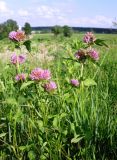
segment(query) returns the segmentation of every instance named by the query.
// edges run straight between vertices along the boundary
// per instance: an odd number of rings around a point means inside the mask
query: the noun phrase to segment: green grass
[[[25,64],[22,64],[21,68],[22,72],[27,72],[29,75],[33,68],[39,67],[48,68],[52,74],[52,78],[57,84],[57,90],[52,94],[46,93],[41,86],[41,82],[28,85],[28,86],[21,90],[22,83],[17,83],[13,80],[16,74],[16,67],[7,62],[0,61],[0,104],[1,108],[0,113],[0,159],[5,160],[79,160],[77,159],[86,160],[115,160],[117,157],[116,149],[117,145],[116,139],[117,135],[116,127],[117,123],[117,71],[116,73],[117,65],[117,35],[110,35],[100,34],[95,36],[98,38],[105,39],[109,47],[110,48],[95,46],[100,53],[100,59],[97,66],[90,61],[88,61],[84,66],[83,75],[83,79],[88,79],[86,78],[94,79],[97,85],[87,87],[81,83],[80,87],[72,87],[69,82],[71,78],[79,79],[81,75],[81,64],[68,60],[63,59],[70,55],[73,57],[78,48],[74,48],[73,43],[74,40],[81,40],[84,34],[75,34],[70,38],[56,37],[51,34],[35,34],[32,39],[32,54],[27,56],[29,58]],[[41,54],[46,51],[48,56],[54,56],[54,61],[44,60],[35,61],[33,57],[35,53]],[[1,43],[4,53],[5,51],[5,47],[12,51],[13,44],[7,40],[1,41]]]

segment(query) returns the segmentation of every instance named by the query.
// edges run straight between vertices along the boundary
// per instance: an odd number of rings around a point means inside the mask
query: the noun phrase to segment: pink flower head
[[[22,41],[25,39],[25,33],[23,31],[19,31],[15,32],[17,31],[13,31],[9,33],[9,38],[13,41],[19,41],[17,42]]]
[[[80,83],[79,82],[77,79],[71,79],[70,82],[72,85],[76,87],[79,86]]]
[[[40,68],[36,68],[33,70],[32,71],[30,75],[30,78],[33,80],[38,80],[42,79],[43,75],[43,70]]]
[[[83,40],[84,42],[90,44],[88,43],[93,43],[96,39],[93,33],[91,32],[87,32],[84,37]]]
[[[51,78],[51,74],[49,70],[44,70],[40,68],[36,68],[33,70],[32,71],[30,75],[30,78],[33,80],[47,80]]]
[[[76,59],[81,60],[85,59],[86,58],[85,53],[83,50],[79,50],[75,53],[74,57],[75,55]]]
[[[43,88],[44,86],[45,91],[50,92],[55,91],[53,90],[57,89],[57,86],[55,82],[51,81],[49,82],[45,84],[44,84]]]
[[[96,61],[99,60],[99,55],[97,51],[93,49],[92,49],[88,51],[88,55],[94,60]]]
[[[18,81],[24,81],[26,79],[26,75],[23,73],[16,75],[15,80]]]
[[[20,54],[22,55],[16,55],[16,53],[14,53],[13,55],[12,53],[11,59],[11,63],[16,65],[17,63],[21,64],[25,62],[26,58],[26,55]]]
[[[17,32],[15,31],[11,31],[9,34],[9,39],[14,40],[16,36]]]
[[[51,74],[49,70],[43,70],[43,79],[45,80],[49,80],[51,78]]]

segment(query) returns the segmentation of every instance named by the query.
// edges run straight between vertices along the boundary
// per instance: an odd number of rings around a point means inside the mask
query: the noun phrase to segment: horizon
[[[108,28],[104,27],[96,27],[84,26],[85,27],[81,26],[70,26],[68,27],[75,28],[92,28],[105,29],[113,29],[117,30],[117,28],[115,28],[109,27],[111,28],[107,27]],[[54,26],[31,26],[31,28],[44,27],[51,27],[49,28],[56,26],[56,25],[52,25]],[[65,25],[60,25],[59,26],[63,27]],[[23,27],[22,26],[22,28],[23,28]],[[58,26],[58,25],[57,25],[57,26]]]
[[[117,1],[115,0],[108,0],[108,4],[106,0],[102,0],[104,1],[98,0],[87,0],[89,1],[83,0],[32,0],[24,0],[26,1],[21,0],[16,3],[16,0],[0,0],[0,23],[4,22],[8,19],[12,19],[16,21],[17,21],[18,25],[22,27],[24,26],[25,22],[29,22],[31,26],[49,26],[62,25],[60,26],[66,25],[75,27],[106,28],[115,28],[112,22],[117,20],[116,19],[117,11],[116,12]]]

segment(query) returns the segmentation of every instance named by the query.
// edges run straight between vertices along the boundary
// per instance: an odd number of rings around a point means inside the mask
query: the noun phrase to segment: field
[[[8,39],[0,40],[0,160],[113,160],[117,159],[117,132],[116,128],[117,124],[117,46],[117,35],[105,34],[95,34],[96,38],[103,39],[108,46],[109,47],[96,45],[92,46],[99,52],[99,59],[97,63],[88,59],[84,62],[80,62],[75,59],[74,55],[83,45],[82,41],[84,34],[78,33],[80,34],[75,34],[70,38],[66,38],[62,36],[55,37],[53,34],[37,34],[31,35],[31,52],[29,53],[24,46],[20,50],[15,48],[13,42]],[[30,79],[31,71],[36,68],[48,69],[51,73],[51,79],[56,83],[56,87],[51,92],[44,87],[44,83],[49,83],[46,81],[34,81]],[[15,52],[18,54],[26,54],[26,62],[16,67],[10,60],[11,56]],[[15,79],[16,73],[26,73],[27,79],[19,81]],[[79,84],[75,85],[70,80],[73,79],[77,79]]]

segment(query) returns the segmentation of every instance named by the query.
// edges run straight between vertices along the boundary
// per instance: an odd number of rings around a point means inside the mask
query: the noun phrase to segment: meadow
[[[95,34],[95,38],[104,39],[107,45],[98,45],[94,44],[93,46],[99,53],[99,60],[94,61],[84,56],[80,62],[78,57],[74,56],[75,53],[82,48],[84,49],[91,48],[91,46],[86,46],[82,41],[85,34],[77,33],[70,38],[66,38],[62,36],[57,37],[52,34],[35,34],[31,35],[31,50],[29,53],[23,45],[21,48],[15,48],[14,44],[11,40],[7,39],[0,41],[0,160],[113,160],[117,159],[117,91],[117,35],[113,34]],[[17,58],[15,62],[12,56],[13,53],[26,55],[26,62],[16,65]],[[40,68],[47,73],[46,78],[35,79],[34,69]],[[16,74],[26,73],[24,77],[16,77]],[[52,81],[52,88],[49,88]]]

